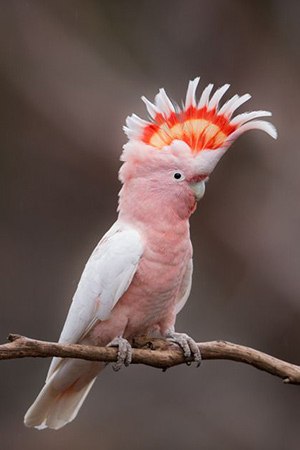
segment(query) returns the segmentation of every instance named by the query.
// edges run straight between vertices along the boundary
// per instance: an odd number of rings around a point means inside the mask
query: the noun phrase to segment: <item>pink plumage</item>
[[[101,345],[119,345],[119,360],[117,366],[130,363],[130,343],[133,337],[143,334],[160,335],[178,343],[183,349],[186,356],[193,354],[196,361],[200,362],[200,356],[193,340],[186,335],[175,332],[176,315],[183,307],[190,293],[193,267],[189,225],[189,218],[196,208],[196,202],[204,195],[205,181],[221,157],[238,135],[249,129],[262,129],[276,139],[276,129],[268,122],[254,119],[271,115],[265,111],[244,113],[232,118],[234,110],[251,97],[247,94],[240,97],[234,96],[219,109],[219,101],[230,86],[225,84],[210,97],[212,85],[205,88],[198,103],[194,95],[200,78],[195,78],[189,85],[183,110],[172,103],[162,88],[153,103],[144,98],[151,119],[147,121],[133,115],[127,119],[125,131],[129,138],[121,157],[123,164],[118,175],[123,185],[119,195],[118,219],[101,240],[88,260],[75,293],[59,342]],[[104,363],[54,358],[51,364],[45,385],[25,416],[25,424],[39,429],[48,428],[59,429],[74,419],[100,371],[105,367]]]

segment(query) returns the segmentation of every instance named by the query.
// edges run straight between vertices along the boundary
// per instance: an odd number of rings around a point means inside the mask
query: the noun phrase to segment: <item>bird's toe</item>
[[[117,361],[114,363],[112,365],[114,371],[119,371],[124,365],[125,367],[129,366],[132,360],[132,348],[129,342],[125,339],[119,336],[119,337],[114,338],[108,345],[110,347],[118,347]]]
[[[171,342],[173,342],[179,345],[183,351],[185,357],[188,361],[192,357],[198,368],[200,365],[202,360],[200,351],[199,347],[193,338],[184,333],[181,333],[171,332],[167,334],[167,339]],[[189,361],[186,362],[189,366],[192,363]]]

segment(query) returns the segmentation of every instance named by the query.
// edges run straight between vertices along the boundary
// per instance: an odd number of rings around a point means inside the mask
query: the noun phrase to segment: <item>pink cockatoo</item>
[[[111,345],[118,346],[118,360],[115,365],[115,370],[130,363],[132,338],[142,334],[159,335],[179,344],[187,358],[192,357],[199,364],[202,357],[194,340],[185,334],[175,332],[176,316],[186,303],[190,293],[193,267],[189,225],[189,218],[196,208],[197,201],[204,195],[205,182],[226,150],[239,135],[248,130],[261,129],[276,139],[276,131],[273,125],[259,118],[272,115],[267,110],[242,113],[232,118],[234,111],[250,98],[249,94],[232,96],[221,108],[218,104],[230,85],[226,84],[210,95],[214,85],[210,84],[203,90],[200,100],[196,101],[195,92],[200,78],[195,78],[188,86],[185,103],[182,109],[170,101],[164,89],[160,89],[153,104],[142,96],[150,116],[148,122],[134,115],[127,118],[124,129],[130,141],[125,145],[121,158],[123,164],[118,175],[123,185],[119,195],[118,219],[97,245],[85,267],[73,299],[59,342],[64,343],[76,343],[102,346]],[[74,419],[90,390],[97,376],[107,364],[76,359],[53,358],[45,385],[25,416],[25,424],[30,427],[59,429]]]

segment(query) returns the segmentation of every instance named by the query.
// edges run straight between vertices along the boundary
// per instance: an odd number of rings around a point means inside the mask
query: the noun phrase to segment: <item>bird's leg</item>
[[[198,346],[194,339],[191,338],[191,337],[184,333],[177,333],[172,329],[167,331],[166,337],[168,341],[173,342],[179,345],[183,351],[184,355],[186,359],[193,357],[195,362],[196,362],[197,367],[199,367],[201,363],[202,360],[200,351]],[[188,361],[187,364],[189,364]]]
[[[114,371],[118,371],[124,366],[126,367],[130,365],[132,358],[132,348],[130,343],[124,338],[120,336],[113,338],[113,340],[106,346],[111,347],[118,347],[117,361],[114,363],[112,365]]]

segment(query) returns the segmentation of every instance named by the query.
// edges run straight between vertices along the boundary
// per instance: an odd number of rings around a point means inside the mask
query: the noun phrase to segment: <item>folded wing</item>
[[[96,247],[89,259],[85,267],[73,298],[71,306],[59,340],[60,343],[77,343],[86,333],[97,320],[107,320],[111,312],[115,305],[128,288],[136,271],[138,264],[143,252],[144,246],[140,235],[135,229],[126,227],[116,222]],[[56,369],[60,361],[60,358],[53,358],[48,374],[47,379],[51,376]]]

